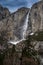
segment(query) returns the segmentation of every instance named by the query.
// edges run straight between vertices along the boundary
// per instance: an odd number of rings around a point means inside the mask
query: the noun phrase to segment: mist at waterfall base
[[[11,40],[7,43],[10,43],[16,45],[16,44],[22,42],[20,41],[26,40],[26,33],[28,26],[28,24],[29,20],[28,22],[29,16],[29,11],[25,19],[24,24],[21,29],[21,33],[20,33],[22,38],[20,40],[16,40],[15,42],[15,40],[11,41]],[[34,33],[30,34],[31,35]]]

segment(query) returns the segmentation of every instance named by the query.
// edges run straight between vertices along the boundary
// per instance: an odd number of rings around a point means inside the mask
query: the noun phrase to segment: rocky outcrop
[[[35,33],[37,31],[38,32],[43,31],[43,1],[40,1],[34,4],[33,5],[30,12],[30,19],[32,26],[32,32]],[[42,65],[43,63],[43,39],[42,41],[38,40],[40,41],[35,41],[35,40],[31,43],[36,44],[34,48],[35,48],[35,51],[36,49],[39,54],[39,58],[38,56],[40,63],[40,65]],[[43,35],[41,32],[42,36],[40,38],[40,33],[38,37],[41,39],[42,39]],[[37,32],[36,36],[39,34]]]
[[[20,35],[21,31],[20,33],[21,28],[24,23],[26,16],[30,9],[24,7],[19,9],[17,10],[19,11],[17,11],[12,14],[11,14],[7,17],[0,21],[0,61],[1,61],[0,65],[20,65],[21,64],[21,60],[20,60],[22,53],[22,48],[26,47],[25,46],[23,42],[20,43],[22,44],[16,45],[16,47],[12,45],[9,43],[10,44],[6,43],[10,40],[19,39],[21,39]],[[5,8],[5,10],[6,10],[6,9]],[[15,50],[16,50],[16,51],[15,52]],[[18,50],[18,51],[17,52],[17,50]],[[19,51],[20,51],[20,52],[19,53]]]
[[[39,1],[38,3],[33,4],[33,5],[30,12],[30,20],[32,24],[32,32],[35,32],[39,30],[43,30],[43,1]]]
[[[9,12],[8,8],[1,7],[3,6],[1,5],[0,5],[0,20],[1,20],[10,15],[10,10]]]
[[[3,19],[1,16],[0,21],[1,19],[0,24],[0,58],[1,64],[0,65],[27,65],[25,64],[29,65],[27,64],[32,65],[38,65],[38,61],[36,60],[35,53],[36,55],[39,50],[39,48],[38,48],[40,43],[43,43],[43,42],[38,41],[34,40],[33,39],[32,37],[32,41],[30,37],[29,37],[28,41],[26,40],[27,41],[23,41],[16,45],[16,46],[9,43],[7,42],[10,40],[20,40],[21,38],[21,32],[22,30],[21,29],[24,24],[26,18],[29,11],[29,17],[28,21],[29,19],[28,23],[28,27],[27,31],[28,35],[26,36],[29,36],[30,32],[32,33],[33,31],[33,33],[37,31],[43,31],[43,1],[39,1],[41,2],[36,3],[32,6],[31,11],[29,8],[25,8],[25,7],[19,9],[15,12],[9,15],[9,13],[8,9],[4,8],[4,10],[2,6],[0,6],[1,9],[0,10],[3,9],[2,11],[6,13],[1,15],[0,16],[5,15],[6,18]],[[32,45],[36,44],[35,47]],[[28,45],[31,44],[30,46]],[[36,53],[34,52],[37,51]],[[38,42],[38,46],[37,44]],[[24,52],[24,56],[23,54]],[[36,35],[37,37],[37,34]]]
[[[0,21],[0,37],[1,35],[8,40],[17,40],[21,39],[21,32],[22,34],[21,30],[23,27],[25,20],[26,16],[30,9],[26,8],[20,8],[22,9],[18,9],[18,11],[17,11],[4,19]]]

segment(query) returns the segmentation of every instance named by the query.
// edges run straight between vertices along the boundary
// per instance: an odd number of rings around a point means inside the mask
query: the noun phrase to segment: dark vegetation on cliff
[[[42,24],[42,28],[40,24],[41,24],[41,19],[40,21],[41,17],[40,19],[41,16],[39,16],[39,12],[39,8],[37,9],[36,5],[37,6],[39,7],[40,3],[39,2],[39,6],[38,3],[37,3],[33,5],[31,9],[31,10],[28,8],[23,7],[23,8],[18,9],[18,11],[17,11],[12,14],[11,15],[8,9],[3,7],[0,5],[0,65],[39,65],[39,60],[37,56],[39,54],[37,50],[34,48],[36,44],[33,43],[33,44],[30,43],[36,41],[40,42],[38,41],[43,41],[43,26]],[[17,39],[21,37],[18,36],[20,36],[19,34],[20,32],[18,30],[19,28],[23,23],[26,16],[29,11],[30,11],[29,20],[30,22],[27,24],[29,24],[28,29],[29,33],[31,31],[35,34],[31,35],[28,34],[28,38],[24,41],[20,42],[19,44],[15,45],[8,43],[8,40],[11,40],[17,38]],[[32,26],[32,30],[31,28],[30,25],[31,27],[30,23],[31,21]],[[37,10],[38,10],[38,12],[36,12]],[[35,6],[35,10],[34,8]],[[42,3],[43,5],[43,2]],[[34,13],[35,12],[35,15]]]

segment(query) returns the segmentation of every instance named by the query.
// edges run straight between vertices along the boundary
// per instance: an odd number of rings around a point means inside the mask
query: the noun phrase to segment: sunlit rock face
[[[39,31],[43,31],[43,1],[39,1],[41,2],[38,2],[34,4],[33,5],[31,8],[30,15],[30,19],[32,26],[32,33],[35,33],[37,31],[38,32]],[[35,40],[30,43],[35,44],[36,44],[34,47],[34,49],[38,51],[39,55],[39,57],[40,65],[43,65],[43,41],[35,41]],[[36,35],[37,37],[37,34]]]
[[[37,32],[35,31],[42,30],[43,28],[43,1],[39,1],[41,2],[38,2],[34,4],[33,5],[30,12],[30,20],[32,24],[32,32]]]
[[[9,41],[17,41],[18,39],[18,41],[22,39],[23,38],[23,34],[26,33],[23,31],[28,31],[29,33],[30,22],[27,20],[29,20],[28,16],[29,18],[29,13],[30,9],[28,8],[23,7],[23,8],[18,9],[16,12],[12,13],[12,14],[1,21],[0,22],[0,37],[2,35],[4,39],[7,39]],[[27,28],[28,26],[28,30]],[[28,22],[29,22],[29,23],[28,24]]]
[[[0,7],[0,20],[1,20],[10,15],[10,10],[9,12],[8,8],[4,8],[1,4]]]
[[[7,17],[0,21],[0,51],[1,49],[0,53],[0,57],[2,54],[2,57],[4,53],[4,57],[0,65],[1,65],[3,61],[3,65],[21,65],[21,61],[22,59],[22,65],[25,65],[31,63],[31,65],[35,65],[35,64],[36,63],[36,64],[37,65],[37,63],[38,62],[33,62],[35,61],[31,58],[29,59],[30,58],[23,57],[21,60],[22,53],[23,49],[27,46],[27,42],[32,44],[32,45],[36,43],[36,45],[34,49],[37,50],[39,50],[38,46],[39,47],[39,43],[42,43],[40,42],[34,41],[28,40],[30,41],[27,41],[23,38],[26,38],[26,40],[29,34],[31,35],[35,34],[33,33],[39,30],[42,30],[43,27],[41,27],[42,25],[41,21],[42,23],[42,17],[41,16],[43,16],[43,15],[41,15],[42,11],[41,13],[42,9],[41,11],[41,6],[38,2],[37,6],[38,5],[37,7],[35,7],[36,5],[35,3],[32,7],[30,12],[30,9],[29,8],[25,8],[25,7],[19,9],[15,12],[12,14],[11,14]],[[36,12],[35,15],[34,17],[34,12]],[[40,7],[38,6],[40,5]],[[38,45],[37,44],[38,42]]]
[[[22,54],[22,50],[25,47],[25,44],[24,44],[25,42],[24,42],[24,36],[26,38],[26,36],[28,36],[28,33],[30,33],[31,30],[30,29],[32,27],[30,26],[30,22],[29,22],[29,11],[31,10],[29,8],[26,8],[24,7],[17,10],[17,11],[7,17],[6,18],[0,21],[0,40],[1,42],[0,42],[0,50],[1,50],[0,55],[2,54],[2,57],[4,53],[5,55],[3,59],[5,59],[2,61],[0,65],[2,64],[3,61],[3,65],[21,65],[21,61],[20,59]],[[26,33],[25,35],[24,33]],[[17,43],[19,43],[18,45]],[[15,52],[15,50],[17,51]],[[17,54],[16,52],[18,52]],[[8,42],[10,42],[8,43]],[[13,46],[13,45],[15,45]],[[15,41],[16,41],[16,42]],[[11,43],[11,44],[10,44]],[[16,44],[17,44],[17,45]],[[20,53],[19,53],[20,52]]]

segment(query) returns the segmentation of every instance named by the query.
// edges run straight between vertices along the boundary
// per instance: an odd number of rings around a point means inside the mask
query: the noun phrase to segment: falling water
[[[26,36],[27,26],[28,28],[28,23],[29,19],[28,21],[29,15],[29,13],[28,13],[26,18],[25,21],[23,28],[23,38],[24,40]]]
[[[25,20],[24,25],[22,27],[21,33],[22,32],[21,34],[22,38],[21,40],[15,40],[17,41],[13,40],[15,41],[10,41],[7,43],[10,43],[16,45],[16,44],[22,42],[20,41],[26,40],[25,37],[26,37],[26,33],[28,25],[28,21],[29,13],[28,13]]]
[[[21,40],[13,41],[11,41],[7,42],[15,45],[16,45],[16,44],[21,42],[22,41],[24,40],[22,38]]]

